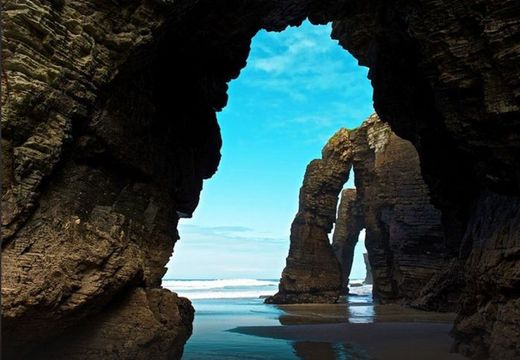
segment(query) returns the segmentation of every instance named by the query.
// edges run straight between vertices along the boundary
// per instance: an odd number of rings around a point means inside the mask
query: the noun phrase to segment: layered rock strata
[[[191,333],[193,310],[189,302],[159,287],[178,235],[176,229],[179,214],[190,215],[196,206],[203,179],[213,175],[219,160],[220,136],[213,108],[186,79],[150,65],[169,62],[172,55],[157,48],[164,33],[168,6],[149,2],[117,3],[13,1],[4,4],[2,10],[4,70],[7,76],[2,99],[2,354],[4,359],[91,359],[180,358],[183,344]],[[165,85],[173,79],[177,85],[185,88],[184,94],[172,101],[164,92]],[[198,107],[185,99],[201,99]],[[169,106],[177,107],[173,121]]]
[[[374,298],[380,302],[411,302],[420,296],[422,287],[444,270],[446,265],[456,257],[446,245],[441,223],[441,214],[431,203],[427,187],[421,176],[418,155],[411,143],[396,136],[387,124],[382,123],[374,114],[358,128],[349,132],[341,139],[346,143],[334,145],[350,149],[341,169],[336,162],[323,162],[319,172],[313,171],[316,159],[309,166],[301,192],[304,200],[313,199],[304,203],[300,202],[300,210],[291,229],[291,248],[281,280],[279,293],[268,301],[275,302],[309,302],[308,289],[316,283],[323,284],[337,281],[337,272],[329,272],[330,278],[326,281],[326,273],[316,272],[314,262],[322,267],[324,247],[333,249],[341,267],[341,291],[328,299],[335,301],[339,295],[348,293],[348,283],[355,249],[361,229],[366,228],[365,242],[372,271]],[[349,172],[353,165],[357,189],[346,189],[342,191],[336,219],[333,215],[328,219],[331,225],[334,220],[335,224],[332,246],[327,241],[325,230],[321,237],[306,236],[303,242],[298,227],[303,209],[316,213],[335,210],[336,202],[324,201],[323,184],[327,179],[322,175],[335,173],[346,181],[344,174]],[[335,187],[336,192],[329,194],[338,196],[343,183]],[[437,307],[445,309],[453,308],[454,302]],[[335,135],[326,146],[339,138]],[[327,301],[322,296],[313,301]],[[456,300],[458,293],[454,293],[452,297]],[[439,298],[439,303],[447,298]],[[330,260],[335,266],[337,261]]]
[[[286,266],[282,274],[279,286],[279,292],[273,296],[266,299],[266,303],[324,303],[335,302],[339,297],[342,285],[341,267],[331,247],[328,235],[331,231],[335,220],[339,193],[347,180],[351,165],[353,148],[349,138],[349,132],[345,129],[341,129],[330,139],[323,149],[322,158],[311,161],[307,167],[299,197],[299,209],[291,227],[290,248]]]
[[[344,189],[341,194],[333,235],[333,240],[332,244],[335,254],[341,265],[342,271],[342,294],[347,294],[349,290],[348,286],[354,255],[354,249],[361,231],[365,226],[363,204],[358,199],[356,189]]]
[[[27,350],[37,337],[44,343],[56,333],[83,322],[87,315],[110,313],[112,295],[139,283],[152,288],[158,286],[161,271],[176,239],[174,227],[177,216],[189,216],[196,205],[203,178],[210,177],[218,164],[220,139],[214,113],[226,104],[227,82],[237,76],[246,63],[251,39],[259,29],[279,31],[309,18],[313,23],[334,22],[333,36],[369,70],[376,111],[397,135],[412,142],[418,151],[422,172],[435,206],[441,210],[446,243],[451,252],[460,254],[467,292],[454,331],[460,350],[469,355],[509,359],[519,357],[520,322],[516,315],[519,258],[515,254],[519,215],[516,211],[520,194],[520,111],[519,28],[520,10],[517,1],[482,0],[478,1],[419,0],[414,2],[372,0],[324,1],[310,0],[188,1],[138,0],[130,2],[97,2],[45,0],[11,0],[2,5],[3,40],[2,153],[4,259],[15,259],[3,273],[4,313],[11,325],[3,332],[5,352],[10,344]],[[119,215],[148,225],[155,232],[132,232],[132,240],[146,265],[136,271],[132,270],[115,282],[102,280],[96,292],[82,287],[82,273],[63,278],[57,275],[65,269],[83,268],[57,245],[61,238],[73,243],[65,234],[65,225],[80,218],[80,226],[86,228],[92,212],[94,229],[88,231],[91,245],[111,237],[96,231],[97,223],[119,225]],[[61,312],[59,325],[50,319],[48,334],[26,321],[32,311],[37,317]],[[72,188],[57,201],[52,200],[71,174],[88,186]],[[142,199],[141,184],[148,184],[154,199],[148,207]],[[18,327],[26,329],[27,344],[9,334]],[[85,272],[94,278],[113,279],[97,268]],[[60,300],[82,298],[81,306],[60,306]],[[57,260],[62,268],[56,273],[50,264]],[[52,206],[40,207],[40,203],[50,199]],[[167,230],[164,239],[156,233]],[[88,247],[79,241],[73,246]],[[98,215],[106,211],[115,216]],[[34,233],[39,225],[43,233]]]
[[[357,202],[362,204],[366,231],[365,243],[373,273],[373,289],[374,297],[381,302],[411,301],[418,297],[422,287],[433,277],[444,269],[445,264],[455,257],[447,246],[441,222],[441,214],[431,203],[428,189],[421,175],[419,160],[416,150],[410,142],[400,138],[392,132],[389,126],[373,115],[356,131],[353,140],[356,149],[354,159],[354,171],[357,189]]]

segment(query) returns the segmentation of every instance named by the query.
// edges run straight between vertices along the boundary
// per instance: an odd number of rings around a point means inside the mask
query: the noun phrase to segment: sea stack
[[[278,293],[266,302],[281,303],[333,302],[341,295],[348,293],[348,283],[355,249],[361,229],[366,229],[367,262],[372,270],[374,299],[382,303],[410,303],[424,295],[421,291],[425,285],[437,278],[457,256],[446,245],[439,211],[431,204],[428,189],[421,175],[418,154],[411,143],[395,135],[387,124],[383,123],[376,115],[371,115],[359,128],[343,133],[348,136],[333,136],[325,148],[349,149],[340,163],[314,159],[309,165],[300,195],[300,210],[292,227],[290,252],[281,279]],[[346,180],[352,166],[354,171],[356,189],[346,189],[341,192],[341,198],[335,219],[336,204],[342,184],[335,181],[333,191],[327,193],[328,201],[322,201],[326,181],[331,177]],[[316,220],[320,217],[302,214],[321,214],[326,208],[328,214],[326,227],[321,227],[320,236],[307,236],[316,232],[302,232],[302,219]],[[439,308],[448,309],[454,307],[460,291],[451,286],[446,291],[453,292],[449,297],[441,296],[438,302],[451,301]],[[338,271],[315,271],[323,268],[326,259],[333,270],[340,265],[340,288],[325,287],[329,284],[337,284]],[[332,246],[328,241],[327,234],[334,220],[335,224]],[[322,285],[331,296],[321,296]],[[329,259],[331,249],[335,255],[335,259]],[[319,163],[319,171],[315,171]]]
[[[354,257],[354,249],[361,231],[365,227],[365,223],[363,205],[358,199],[357,193],[356,189],[344,189],[341,193],[340,204],[339,202],[337,217],[334,229],[332,245],[336,256],[341,265],[342,271],[342,294],[345,295],[349,293],[349,282],[350,274]]]
[[[282,274],[278,293],[266,299],[266,303],[333,303],[340,297],[342,286],[342,280],[341,267],[332,249],[328,235],[331,231],[336,218],[336,212],[339,194],[348,177],[352,160],[352,144],[349,140],[349,132],[345,129],[341,129],[331,138],[322,150],[322,158],[311,161],[306,170],[299,197],[299,209],[291,227],[290,248],[286,266]]]

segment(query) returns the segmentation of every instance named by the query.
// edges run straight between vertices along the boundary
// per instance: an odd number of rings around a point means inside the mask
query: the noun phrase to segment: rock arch
[[[291,228],[291,245],[286,267],[283,271],[278,293],[266,301],[277,303],[334,302],[348,290],[347,283],[353,260],[354,249],[361,229],[366,228],[366,245],[374,279],[374,298],[381,302],[413,302],[420,297],[421,289],[432,279],[443,273],[448,264],[458,258],[457,253],[451,253],[446,243],[441,223],[441,214],[431,203],[428,189],[421,176],[418,155],[411,143],[396,136],[387,124],[382,123],[376,115],[372,115],[357,129],[350,131],[343,129],[337,132],[324,147],[322,159],[312,161],[308,166],[300,193],[300,208]],[[452,292],[451,296],[437,299],[438,309],[454,309],[459,290],[451,287],[438,292]],[[352,166],[354,170],[356,189],[342,190]],[[332,245],[327,238],[335,221]],[[338,209],[337,202],[341,192],[341,200]]]

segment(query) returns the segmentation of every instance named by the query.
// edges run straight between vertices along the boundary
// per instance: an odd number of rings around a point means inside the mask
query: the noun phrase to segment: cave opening
[[[363,203],[358,197],[356,188],[352,188],[345,186],[340,195],[338,202],[338,207],[331,245],[337,259],[341,267],[342,283],[342,294],[347,295],[351,294],[356,295],[372,295],[372,272],[369,259],[369,252],[372,250],[365,244],[366,234],[365,221]],[[356,173],[351,169],[349,178]]]
[[[359,233],[358,240],[354,246],[352,266],[350,272],[348,276],[351,281],[357,284],[364,284],[371,285],[371,272],[369,263],[367,258],[368,256],[367,248],[365,243],[365,239],[366,229],[363,228]]]
[[[192,219],[181,219],[179,226],[180,239],[177,243],[162,284],[193,299],[193,293],[183,291],[186,280],[203,279],[225,280],[230,285],[235,281],[249,279],[251,284],[263,284],[252,280],[272,280],[273,285],[278,281],[289,246],[289,226],[297,211],[297,195],[307,163],[320,155],[322,147],[334,132],[343,127],[355,128],[373,111],[371,86],[367,78],[367,70],[359,66],[354,58],[330,38],[331,25],[313,25],[306,21],[300,26],[288,28],[281,32],[260,31],[253,39],[247,65],[238,78],[230,83],[228,104],[218,116],[223,139],[222,158],[217,174],[209,181],[205,182],[199,205]],[[272,287],[260,295],[270,295],[276,288]],[[355,186],[352,175],[346,186]]]

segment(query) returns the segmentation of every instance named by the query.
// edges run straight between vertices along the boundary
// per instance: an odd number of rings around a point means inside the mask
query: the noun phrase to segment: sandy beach
[[[243,326],[230,330],[237,333],[273,339],[281,339],[292,342],[296,354],[302,359],[338,359],[338,351],[348,354],[347,358],[358,359],[403,360],[434,360],[465,359],[462,355],[449,353],[454,340],[449,336],[455,314],[426,312],[397,305],[377,305],[351,300],[350,304],[313,304],[277,306],[281,313],[278,318],[281,325],[269,326]]]
[[[263,298],[227,298],[233,294],[247,296],[252,289],[245,291],[243,287],[222,290],[222,298],[197,299],[193,300],[196,311],[193,335],[186,345],[183,360],[197,360],[201,359],[218,360],[226,359],[231,360],[365,360],[445,360],[466,359],[460,355],[449,353],[454,340],[449,335],[455,314],[426,312],[398,305],[379,305],[373,303],[370,286],[356,289],[359,295],[351,294],[342,303],[326,304],[272,305],[263,303]],[[215,296],[213,290],[202,289],[189,292],[191,297]],[[254,291],[266,293],[272,286],[263,282]]]

